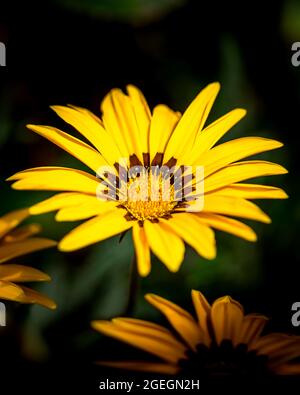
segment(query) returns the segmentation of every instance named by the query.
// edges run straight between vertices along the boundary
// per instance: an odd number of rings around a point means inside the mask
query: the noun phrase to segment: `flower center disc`
[[[154,220],[169,215],[177,204],[178,203],[175,199],[174,188],[171,184],[170,177],[162,174],[155,174],[155,172],[149,172],[145,170],[137,175],[131,175],[126,186],[127,191],[127,200],[122,202],[122,204],[132,216],[138,220],[143,221],[147,219],[150,220]]]
[[[267,366],[268,357],[265,355],[258,355],[253,351],[248,351],[247,344],[240,344],[234,347],[230,340],[223,340],[219,347],[215,344],[210,347],[209,348],[203,345],[199,345],[196,352],[191,352],[188,359],[180,361],[180,365],[184,373],[186,374],[204,377],[229,376],[250,376],[269,375],[270,373]]]

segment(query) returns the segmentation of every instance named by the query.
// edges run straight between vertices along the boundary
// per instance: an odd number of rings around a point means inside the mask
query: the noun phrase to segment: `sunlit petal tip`
[[[7,178],[6,181],[14,181],[18,179],[18,174],[20,173],[17,173]]]
[[[41,125],[27,124],[26,123],[26,128],[32,130],[34,130],[38,127],[43,125]]]
[[[15,173],[6,179],[6,181],[14,181],[18,180],[22,178],[23,174],[27,172],[27,170],[24,170],[20,171],[16,173]]]
[[[219,298],[214,301],[213,305],[217,303],[220,303],[229,304],[233,302],[233,300],[229,295],[225,295],[225,296]]]
[[[69,242],[67,238],[68,237],[64,237],[58,244],[58,250],[62,252],[70,252],[75,250],[75,249]]]
[[[168,270],[172,273],[176,273],[180,270],[182,262],[180,264],[175,267],[168,267]]]
[[[145,278],[150,274],[151,270],[151,268],[147,269],[148,270],[143,270],[139,268],[138,271],[139,275],[144,278]]]
[[[258,211],[259,215],[259,220],[258,218],[255,220],[258,220],[263,223],[270,224],[272,221],[270,217],[263,211],[259,209]]]
[[[50,109],[57,113],[59,111],[64,109],[64,106],[58,105],[50,105],[50,107],[49,105]]]
[[[97,331],[101,333],[106,328],[112,324],[109,321],[105,320],[95,320],[91,322],[91,327]]]
[[[129,90],[134,90],[140,92],[140,89],[136,86],[133,84],[127,84],[126,87],[127,92],[131,91]]]
[[[266,315],[255,313],[251,313],[247,314],[244,318],[251,319],[258,318],[267,322],[270,321],[271,317],[266,316]]]
[[[257,236],[255,232],[252,232],[254,233],[248,235],[247,241],[252,242],[256,242],[258,240]]]
[[[56,310],[57,308],[57,304],[52,300],[43,296],[41,296],[41,300],[38,300],[34,299],[30,300],[30,298],[24,298],[24,301],[20,300],[21,303],[36,304],[47,308],[51,310]]]
[[[50,301],[52,302],[48,302],[50,303],[46,306],[44,307],[47,307],[52,310],[56,310],[57,309],[57,305],[54,301]]]
[[[52,310],[56,309],[57,305],[56,304],[53,300],[37,291],[34,290],[26,287],[25,286],[21,286],[22,289],[24,293],[18,300],[19,302],[29,304],[37,304],[50,309]]]
[[[152,293],[148,293],[144,295],[144,297],[147,301],[148,298],[151,298],[157,296],[156,294]]]
[[[208,87],[205,88],[209,88],[214,90],[218,92],[219,90],[220,92],[221,86],[220,82],[216,81],[214,82],[213,82],[206,86]]]
[[[288,199],[289,197],[289,196],[284,190],[280,190],[280,195],[278,192],[277,198],[280,199]]]
[[[11,188],[15,190],[22,190],[22,186],[21,188],[18,181],[16,182],[15,183],[11,185]]]
[[[201,291],[194,289],[191,290],[191,295],[195,297],[201,295],[203,297],[204,297],[203,293]]]
[[[153,301],[155,301],[159,300],[159,298],[156,294],[150,293],[148,293],[144,295],[145,300],[149,303],[152,304]]]
[[[280,141],[276,140],[273,140],[275,144],[276,141],[277,145],[276,143],[277,147],[278,148],[285,146],[284,145],[284,143]]]
[[[13,264],[9,263],[10,264],[5,264],[0,266],[1,278],[7,281],[12,281],[16,283],[31,282],[35,281],[40,282],[51,281],[51,277],[47,274],[37,269],[20,265]]]
[[[275,149],[283,147],[284,145],[281,141],[269,138],[261,137],[260,138],[260,139],[267,143],[271,146],[272,146],[272,149]]]
[[[267,224],[271,224],[272,222],[272,220],[269,216],[265,215],[265,218],[261,221]]]
[[[247,112],[247,110],[243,108],[236,108],[235,111],[239,113],[240,117],[242,117],[246,116]]]
[[[230,296],[228,295],[223,296],[225,297],[221,297],[215,300],[212,306],[213,307],[219,304],[228,304],[232,305],[232,304],[238,307],[243,311],[243,306],[237,301]]]
[[[56,310],[57,308],[57,304],[51,299],[41,294],[39,294],[35,291],[33,291],[37,296],[38,294],[37,298],[34,297],[31,301],[29,296],[27,299],[27,300],[28,301],[24,300],[24,303],[37,304],[41,306],[45,307],[51,310]]]
[[[193,300],[196,299],[200,301],[203,306],[207,308],[209,305],[209,304],[206,298],[202,292],[198,290],[194,289],[191,290],[191,295]]]
[[[289,172],[284,166],[277,164],[278,168],[278,173],[275,174],[288,174]]]
[[[58,222],[64,222],[65,220],[65,218],[62,211],[58,211],[55,216],[55,220]]]
[[[37,281],[52,281],[52,280],[51,276],[45,273],[42,273],[42,274],[39,280]]]
[[[231,303],[232,302],[232,298],[228,295],[226,295],[224,296],[222,301],[225,303]]]
[[[216,258],[217,254],[216,242],[215,244],[214,242],[214,245],[211,251],[207,252],[205,256],[206,259],[210,260],[214,260]]]
[[[40,211],[38,205],[33,205],[35,206],[31,206],[29,209],[30,216],[31,215],[39,215],[40,213]]]

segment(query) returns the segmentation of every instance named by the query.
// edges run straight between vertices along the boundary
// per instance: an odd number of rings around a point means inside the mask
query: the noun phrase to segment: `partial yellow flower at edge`
[[[238,108],[231,111],[209,125],[205,124],[220,87],[220,83],[212,83],[201,91],[182,115],[161,104],[150,110],[142,92],[132,85],[127,86],[127,95],[118,89],[111,90],[101,103],[101,119],[85,109],[73,106],[51,106],[54,111],[88,141],[87,143],[54,127],[28,124],[29,129],[49,140],[75,157],[91,169],[92,173],[64,167],[41,167],[21,171],[8,179],[13,182],[12,188],[19,190],[44,190],[60,192],[30,208],[30,212],[35,215],[57,210],[56,221],[68,221],[87,220],[64,237],[59,244],[60,251],[74,251],[132,229],[133,239],[140,276],[147,276],[151,270],[150,252],[154,253],[170,271],[175,272],[179,269],[184,258],[185,243],[189,244],[200,255],[207,259],[214,259],[216,255],[214,228],[253,242],[257,239],[255,232],[247,225],[233,217],[270,223],[271,219],[251,200],[256,199],[284,199],[288,197],[282,189],[263,185],[244,183],[245,180],[265,176],[285,174],[287,170],[277,164],[261,160],[242,160],[250,156],[282,147],[281,142],[260,137],[244,137],[216,145],[227,132],[245,116],[246,111]],[[200,212],[186,211],[196,203],[194,191],[200,183],[193,170],[186,170],[188,166],[204,168],[204,204]],[[153,171],[155,167],[185,169],[180,176],[181,181],[190,177],[190,181],[183,188],[175,180],[175,173],[167,179]],[[133,199],[130,194],[133,183],[139,181],[137,189],[141,195],[149,194],[148,199]],[[135,167],[145,170],[124,181],[124,174]],[[101,181],[96,175],[103,166],[110,170],[101,173]],[[168,200],[163,196],[163,189],[169,192]],[[96,196],[101,186],[101,199]],[[150,189],[155,191],[154,197],[148,193]],[[181,192],[183,197],[177,198]]]
[[[182,373],[193,377],[240,376],[248,376],[276,374],[300,374],[300,363],[295,361],[300,355],[300,336],[288,335],[281,333],[263,334],[268,318],[258,314],[245,314],[242,305],[229,296],[218,298],[211,306],[201,292],[193,290],[192,297],[197,319],[177,305],[157,295],[151,294],[146,295],[146,300],[163,314],[172,327],[172,331],[162,326],[143,320],[131,318],[116,318],[110,321],[93,321],[92,326],[96,331],[126,343],[150,354],[157,360],[152,362],[140,361],[98,361],[100,365],[121,369],[166,374],[175,374]]]
[[[40,230],[40,226],[36,224],[31,224],[16,228],[19,224],[29,216],[29,209],[23,209],[14,211],[5,215],[0,218],[0,300],[3,299],[29,304],[38,304],[51,309],[57,308],[55,302],[46,296],[20,284],[28,282],[51,281],[50,277],[46,274],[39,270],[31,267],[12,263],[8,263],[8,261],[23,255],[55,246],[57,244],[55,241],[44,238],[34,237]]]

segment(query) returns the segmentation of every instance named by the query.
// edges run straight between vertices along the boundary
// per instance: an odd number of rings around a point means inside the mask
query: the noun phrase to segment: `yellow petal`
[[[257,237],[254,231],[248,226],[241,222],[234,219],[230,218],[220,215],[209,213],[202,212],[196,214],[203,223],[214,228],[234,235],[242,238],[249,241],[256,241]]]
[[[273,175],[286,174],[288,171],[281,166],[277,164],[265,161],[245,161],[241,162],[237,162],[233,164],[229,165],[218,171],[206,178],[205,177],[204,188],[206,193],[213,190],[221,188],[228,185],[248,179],[257,177]],[[204,171],[205,174],[205,168]]]
[[[235,347],[237,345],[239,334],[242,326],[243,318],[243,309],[241,305],[237,302],[229,297],[230,296],[226,296],[216,300],[213,304],[211,310],[211,320],[217,344],[220,345],[223,340],[230,340]]]
[[[33,131],[44,137],[58,146],[73,156],[78,159],[89,167],[97,174],[99,168],[103,166],[107,166],[106,160],[102,157],[100,153],[87,144],[80,140],[60,130],[53,127],[48,126],[34,125],[27,125],[28,128]]]
[[[115,338],[159,357],[171,363],[175,363],[180,359],[185,357],[186,347],[175,338],[172,333],[163,327],[145,321],[134,319],[121,319],[115,319],[111,322],[107,321],[93,321],[92,326],[94,329],[108,336]]]
[[[103,113],[102,117],[105,128],[113,137],[122,155],[125,157],[135,154],[141,162],[143,160],[141,143],[140,132],[138,128],[132,103],[129,97],[124,94],[120,89],[113,89],[105,97],[101,105],[101,109]]]
[[[53,300],[42,294],[36,291],[23,286],[19,287],[22,288],[23,294],[20,295],[16,300],[19,302],[29,304],[38,304],[42,306],[46,307],[50,309],[54,309],[56,308],[56,304]]]
[[[21,241],[26,239],[36,234],[40,233],[42,227],[38,224],[28,224],[30,225],[23,226],[10,232],[4,237],[4,241],[5,243]]]
[[[207,195],[204,201],[204,208],[203,212],[210,213],[216,213],[250,219],[267,223],[271,222],[270,218],[257,206],[255,204],[244,199],[231,197],[227,196],[221,196]]]
[[[230,196],[235,197],[239,197],[247,199],[284,199],[289,198],[285,191],[279,188],[271,186],[260,185],[256,184],[246,184],[238,183],[236,184],[229,185],[216,191],[214,191],[214,195]]]
[[[74,221],[81,220],[93,217],[97,215],[102,215],[107,212],[111,212],[114,208],[115,210],[118,203],[111,201],[101,201],[94,197],[90,196],[90,201],[86,201],[86,202],[82,204],[77,206],[67,207],[60,209],[56,215],[55,219],[58,221]]]
[[[255,341],[258,339],[268,321],[268,318],[264,316],[256,314],[249,314],[245,316],[244,317],[239,338],[239,342],[245,344],[249,346]]]
[[[31,215],[36,215],[46,213],[68,207],[76,207],[81,204],[83,204],[91,198],[96,198],[89,195],[86,195],[82,193],[70,192],[65,193],[60,193],[53,196],[47,199],[32,206],[29,210]]]
[[[300,363],[288,363],[286,364],[282,364],[273,368],[272,370],[277,374],[280,375],[299,375],[300,373]]]
[[[211,307],[208,302],[204,296],[200,291],[192,290],[192,298],[194,306],[197,316],[198,320],[198,324],[202,333],[202,342],[207,346],[209,346],[211,342],[211,338],[209,328],[209,321],[211,309]]]
[[[149,153],[148,141],[150,125],[151,117],[151,113],[146,100],[142,93],[139,89],[132,85],[127,85],[127,91],[131,100],[136,120],[137,125],[140,131],[141,147],[143,153]]]
[[[179,120],[180,116],[168,107],[164,105],[159,105],[154,108],[153,115],[151,122],[150,131],[149,141],[150,149],[150,164],[157,153],[164,153],[166,146],[175,127]]]
[[[13,243],[8,243],[0,246],[0,263],[2,263],[16,257],[47,248],[55,246],[57,243],[51,240],[43,238],[32,238],[24,240]]]
[[[80,133],[91,142],[94,146],[103,156],[108,163],[113,164],[118,161],[121,156],[121,154],[116,145],[112,137],[104,128],[102,123],[99,118],[98,118],[87,110],[76,107],[71,108],[62,106],[52,106],[51,108],[66,122],[74,127]]]
[[[200,343],[201,339],[201,334],[199,328],[197,324],[191,315],[186,311],[177,305],[159,296],[152,294],[147,294],[145,297],[147,301],[151,304],[163,314],[178,333],[189,346],[191,349],[196,350],[196,346]]]
[[[37,190],[70,191],[81,192],[89,194],[96,195],[97,189],[99,186],[99,182],[96,177],[82,171],[72,169],[68,168],[50,167],[49,168],[45,167],[45,168],[30,169],[16,174],[7,181],[18,179],[12,186],[13,189],[20,190]]]
[[[37,167],[28,169],[21,171],[18,172],[11,176],[6,179],[6,181],[13,181],[25,179],[39,172],[41,173],[45,171],[54,170],[60,170],[64,169],[63,167],[49,166],[44,166],[40,167]]]
[[[215,99],[220,89],[220,83],[212,83],[202,90],[192,102],[184,113],[174,131],[170,139],[166,149],[164,158],[166,162],[173,157],[178,158],[187,151],[191,149],[197,134],[203,127],[205,123]]]
[[[197,215],[190,213],[178,213],[173,215],[169,220],[161,219],[161,221],[165,223],[167,227],[170,227],[175,233],[196,250],[198,254],[208,259],[214,259],[216,255],[216,247],[215,242],[214,233],[211,229],[198,219]]]
[[[184,244],[182,240],[163,223],[152,223],[148,220],[144,222],[144,227],[149,245],[154,254],[162,261],[171,272],[177,272],[183,260],[184,256]]]
[[[269,359],[269,365],[273,367],[292,361],[296,358],[300,358],[300,345],[299,336],[289,335],[284,334],[280,333],[276,333],[260,337],[257,341],[253,342],[251,348],[256,350],[258,355],[267,355]]]
[[[135,221],[128,221],[125,217],[126,211],[122,209],[118,208],[104,214],[90,220],[77,227],[64,237],[59,244],[59,249],[62,251],[73,251],[87,246],[103,240],[122,232],[132,227]]]
[[[266,353],[269,349],[271,347],[279,341],[280,341],[280,343],[283,338],[285,339],[287,335],[280,333],[271,333],[271,334],[260,336],[248,346],[250,351],[255,350],[257,353],[267,355]]]
[[[25,294],[24,293],[21,287],[12,283],[0,280],[0,299],[11,300],[16,301],[20,296],[21,295]]]
[[[17,210],[9,213],[1,217],[0,218],[0,237],[4,236],[6,234],[18,225],[23,221],[29,216],[29,210],[27,209],[20,209],[22,210]]]
[[[145,231],[143,227],[139,226],[139,224],[135,224],[133,227],[133,234],[132,232],[133,238],[134,246],[137,259],[137,263],[138,271],[141,276],[146,276],[150,273],[151,269],[150,249],[146,236]]]
[[[257,137],[245,137],[236,139],[219,145],[202,155],[195,161],[198,164],[204,166],[205,178],[217,170],[224,167],[229,164],[249,156],[263,152],[279,148],[283,146],[283,144],[275,140]]]
[[[180,368],[179,366],[168,363],[147,362],[143,361],[100,361],[96,363],[99,364],[97,365],[126,370],[146,372],[175,375],[179,372]]]
[[[197,159],[204,153],[214,146],[217,141],[223,136],[237,123],[246,115],[246,110],[237,108],[231,111],[220,118],[205,128],[202,132],[197,135],[192,151],[185,156],[186,164],[194,164]]]
[[[46,274],[37,269],[30,267],[20,265],[12,264],[4,264],[0,266],[0,279],[5,281],[18,282],[42,281],[49,281],[50,277]]]

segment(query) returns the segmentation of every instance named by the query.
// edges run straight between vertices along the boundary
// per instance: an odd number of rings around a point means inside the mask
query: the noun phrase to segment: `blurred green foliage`
[[[187,0],[84,0],[86,1],[78,0],[55,0],[59,3],[77,12],[90,14],[94,17],[104,18],[106,19],[137,23],[137,24],[151,21],[162,17],[173,9],[182,6]]]
[[[282,19],[281,24],[282,32],[286,39],[292,42],[299,41],[300,31],[300,17],[299,19],[300,11],[300,5],[299,1],[295,0],[285,0],[284,5]]]

